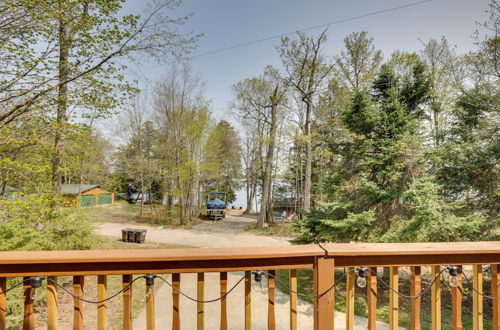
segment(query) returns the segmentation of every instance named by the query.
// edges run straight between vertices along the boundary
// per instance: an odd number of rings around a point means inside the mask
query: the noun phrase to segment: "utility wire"
[[[381,14],[398,10],[419,5],[429,2],[434,0],[423,0],[421,1],[413,2],[408,4],[402,5],[381,10],[375,11],[360,15],[347,18],[341,19],[327,23],[293,31],[266,37],[247,42],[241,43],[226,47],[221,48],[206,52],[193,55],[188,58],[192,58],[190,59],[201,57],[218,53],[233,49],[251,45],[287,36],[294,34],[298,32],[303,32],[312,30],[320,28],[343,23],[359,19]],[[143,70],[146,70],[163,66],[162,64],[144,68]]]

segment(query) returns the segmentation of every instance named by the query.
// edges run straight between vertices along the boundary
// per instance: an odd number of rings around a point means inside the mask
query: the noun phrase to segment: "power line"
[[[189,57],[190,59],[201,57],[218,53],[233,49],[247,46],[270,40],[276,39],[294,34],[298,32],[303,32],[312,30],[320,28],[343,23],[359,19],[381,14],[398,10],[415,6],[430,2],[434,0],[423,0],[415,2],[385,9],[371,12],[364,14],[347,18],[341,19],[327,23],[306,28],[280,34],[270,36],[259,39],[230,46],[217,49],[194,55]],[[161,65],[157,65],[145,68],[144,70],[155,68],[162,66],[164,64],[159,64]]]

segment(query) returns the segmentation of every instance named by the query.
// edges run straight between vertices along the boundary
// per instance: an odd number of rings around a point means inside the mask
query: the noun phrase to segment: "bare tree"
[[[312,126],[314,103],[319,91],[327,79],[333,67],[327,60],[321,51],[321,47],[326,41],[326,29],[316,38],[309,37],[302,33],[298,33],[298,40],[291,40],[287,37],[281,39],[281,45],[278,50],[281,58],[285,73],[283,80],[287,85],[292,87],[299,93],[301,100],[305,105],[305,117],[303,130],[305,138],[305,167],[303,193],[303,201],[302,206],[305,211],[309,211],[311,206],[312,170]]]
[[[262,175],[262,196],[259,216],[257,224],[260,229],[264,228],[264,223],[273,223],[272,206],[272,192],[271,194],[273,171],[273,165],[278,126],[283,116],[280,112],[280,108],[285,101],[285,97],[286,89],[277,77],[277,72],[269,66],[263,75],[257,78],[246,79],[236,84],[233,88],[236,98],[234,106],[239,112],[243,119],[248,121],[262,128],[262,134],[261,138],[265,143],[265,147]]]

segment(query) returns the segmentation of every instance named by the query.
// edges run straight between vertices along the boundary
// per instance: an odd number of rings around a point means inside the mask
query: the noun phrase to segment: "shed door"
[[[99,205],[111,204],[112,202],[112,195],[111,193],[107,193],[105,194],[100,194],[98,195],[98,199]]]
[[[81,198],[81,206],[84,207],[94,206],[95,204],[95,195],[82,195]]]

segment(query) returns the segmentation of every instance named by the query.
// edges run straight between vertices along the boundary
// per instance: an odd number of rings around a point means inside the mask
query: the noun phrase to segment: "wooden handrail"
[[[115,250],[68,251],[22,251],[0,252],[0,277],[11,276],[29,276],[42,275],[49,276],[78,274],[83,275],[159,273],[187,273],[198,272],[239,271],[259,269],[286,269],[313,268],[314,258],[325,255],[325,250],[316,245],[286,246],[241,248],[179,249]],[[483,264],[500,263],[500,242],[457,242],[453,243],[370,243],[324,244],[328,256],[334,258],[336,267],[364,266],[412,266],[458,264]]]
[[[106,296],[105,275],[123,274],[123,286],[129,288],[123,293],[124,309],[123,329],[131,329],[131,284],[133,274],[161,274],[172,273],[173,329],[180,329],[180,293],[181,273],[220,272],[220,295],[227,293],[227,271],[246,271],[245,292],[245,327],[250,328],[251,271],[258,269],[268,270],[271,276],[268,281],[268,326],[271,330],[276,326],[274,311],[274,271],[280,269],[290,269],[290,288],[297,290],[296,268],[314,268],[314,294],[319,295],[314,300],[314,329],[333,329],[334,284],[335,268],[348,267],[348,317],[347,328],[353,328],[354,267],[364,266],[371,267],[368,286],[369,308],[369,328],[375,328],[377,297],[377,267],[390,267],[390,327],[395,330],[398,325],[398,267],[412,266],[412,296],[420,292],[420,266],[432,266],[432,276],[437,278],[445,265],[492,265],[492,295],[497,297],[500,290],[500,242],[455,242],[451,243],[396,243],[392,244],[368,243],[308,245],[241,248],[126,250],[61,251],[26,251],[0,252],[0,287],[5,288],[5,277],[73,275],[74,294],[83,296],[84,275],[99,275],[100,299]],[[434,329],[439,329],[441,324],[440,295],[440,279],[432,287],[432,321]],[[24,285],[24,301],[25,305],[24,324],[26,329],[34,329],[33,302],[30,296],[31,286],[27,281]],[[458,329],[462,327],[461,314],[462,284],[459,276],[458,287],[453,289],[453,325]],[[82,300],[74,299],[74,329],[83,329]],[[420,325],[420,299],[412,302],[412,323],[417,330]],[[474,324],[482,324],[481,296],[475,295]],[[290,324],[292,329],[297,327],[296,295],[290,303]],[[500,302],[493,301],[494,330],[500,330]],[[154,301],[149,299],[148,329],[154,329]],[[226,299],[221,300],[221,329],[227,328]],[[0,300],[0,330],[5,326],[5,299]],[[204,276],[198,275],[198,299],[203,298]],[[204,310],[198,305],[198,328],[202,330],[204,321]],[[479,268],[475,267],[475,288],[481,291]],[[105,329],[105,305],[102,305],[100,319],[101,329]],[[53,308],[57,305],[53,302],[49,305]],[[53,310],[55,316],[58,310]]]

